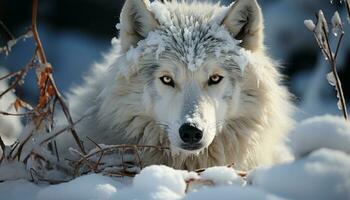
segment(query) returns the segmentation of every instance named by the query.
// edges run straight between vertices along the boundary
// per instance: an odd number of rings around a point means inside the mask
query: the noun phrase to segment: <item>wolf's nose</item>
[[[195,144],[199,142],[202,138],[203,136],[203,132],[193,125],[189,123],[186,123],[182,125],[179,130],[180,137],[183,141],[184,142],[188,144]]]

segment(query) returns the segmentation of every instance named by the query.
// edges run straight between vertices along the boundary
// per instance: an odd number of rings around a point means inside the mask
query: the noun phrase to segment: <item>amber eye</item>
[[[214,85],[220,83],[221,81],[224,77],[219,75],[213,75],[209,78],[208,83],[209,87],[210,85]]]
[[[160,78],[161,82],[166,85],[173,87],[175,87],[175,84],[173,80],[170,76],[163,76],[161,77]]]

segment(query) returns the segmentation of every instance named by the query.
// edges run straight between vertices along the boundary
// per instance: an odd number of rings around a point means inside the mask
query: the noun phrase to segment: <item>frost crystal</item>
[[[331,86],[335,86],[336,84],[336,82],[333,72],[331,72],[327,74],[327,79],[329,83]]]
[[[117,23],[116,25],[116,29],[119,30],[121,30],[121,23]]]
[[[333,25],[332,31],[335,36],[338,36],[343,31],[342,22],[339,14],[338,11],[336,11],[333,16],[331,21],[332,23],[332,27]]]
[[[164,4],[158,1],[155,1],[150,4],[150,8],[152,12],[153,14],[154,12],[155,17],[160,23],[168,26],[172,24],[172,23],[169,10],[167,8]]]
[[[336,11],[333,16],[332,19],[332,25],[335,26],[342,26],[342,22],[339,14],[338,11]]]
[[[165,47],[162,36],[156,32],[150,32],[146,41],[146,43],[148,46],[152,46],[156,48],[156,57],[157,61],[159,59],[159,55],[165,50]]]
[[[308,30],[313,32],[315,30],[316,26],[312,20],[306,20],[305,19],[304,24],[307,28]]]
[[[331,72],[327,74],[327,79],[330,85],[334,87],[337,93],[337,106],[339,110],[343,110],[343,109],[340,99],[340,95],[338,90],[336,86],[336,80],[333,72]]]
[[[328,45],[327,35],[329,31],[328,25],[322,10],[320,10],[318,14],[318,19],[314,32],[317,42],[318,43],[320,48],[324,50],[322,51],[324,54],[327,61],[330,56],[331,56],[331,52],[329,52],[329,48],[330,49]]]

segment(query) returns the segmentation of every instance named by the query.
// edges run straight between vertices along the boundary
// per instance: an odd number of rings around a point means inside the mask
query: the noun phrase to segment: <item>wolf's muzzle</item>
[[[185,144],[182,146],[190,148],[188,149],[191,150],[197,149],[197,146],[199,149],[201,145],[200,142],[203,137],[203,131],[199,129],[195,126],[194,125],[189,123],[184,123],[179,129],[179,131],[180,137]]]

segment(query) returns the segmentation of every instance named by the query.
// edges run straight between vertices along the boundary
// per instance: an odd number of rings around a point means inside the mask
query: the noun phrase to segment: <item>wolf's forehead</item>
[[[153,58],[159,59],[159,58],[173,61],[180,62],[190,70],[194,71],[201,67],[208,60],[217,60],[221,62],[226,66],[231,66],[237,69],[237,67],[245,67],[245,63],[240,62],[246,57],[242,52],[240,46],[240,42],[232,37],[227,29],[221,24],[220,15],[223,11],[221,7],[217,5],[207,4],[199,4],[195,3],[191,4],[174,3],[161,3],[156,1],[151,4],[151,8],[160,24],[155,30],[150,32],[145,40],[138,43],[138,49],[146,55],[155,55]],[[151,56],[145,56],[150,60]]]
[[[208,22],[204,22],[200,19],[192,16],[186,16],[183,23],[182,21],[180,24],[173,24],[169,26],[164,26],[160,28],[165,47],[165,53],[172,54],[180,61],[187,64],[189,69],[192,70],[202,65],[205,60],[209,57],[215,55],[215,46],[219,45],[221,41],[220,39],[213,37],[213,28]]]
[[[195,1],[188,3],[175,1],[162,3],[158,1],[156,1],[151,4],[151,9],[160,24],[159,33],[163,41],[163,56],[167,56],[180,61],[184,64],[187,65],[190,70],[194,70],[203,64],[204,60],[209,56],[213,55],[215,51],[214,47],[219,45],[218,44],[221,40],[212,36],[219,24],[214,25],[213,20],[217,14],[222,11],[222,7],[218,4],[202,3]]]

